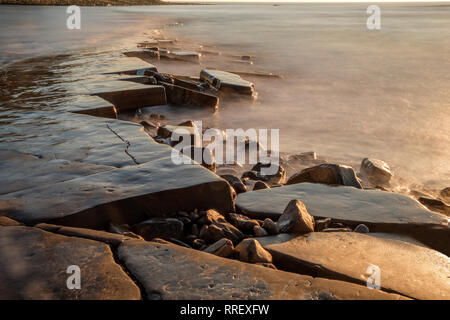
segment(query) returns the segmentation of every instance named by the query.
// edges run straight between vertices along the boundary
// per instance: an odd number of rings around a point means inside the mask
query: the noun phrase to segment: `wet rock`
[[[185,106],[192,106],[196,107],[209,108],[215,112],[218,108],[219,102],[219,98],[213,95],[194,90],[193,90],[176,85],[167,83],[160,83],[165,87],[166,91],[167,99],[168,103],[176,105]]]
[[[347,166],[340,165],[334,164],[323,164],[304,169],[300,172],[290,177],[286,183],[288,185],[307,182],[313,183],[317,183],[333,185],[339,185],[352,186],[356,188],[361,189],[362,187],[354,171],[351,167]]]
[[[254,226],[253,231],[254,236],[257,237],[263,237],[268,235],[268,232],[262,227],[258,226]]]
[[[162,125],[158,128],[157,133],[158,136],[165,139],[171,139],[172,143],[170,144],[173,146],[177,144],[182,141],[183,141],[185,135],[190,137],[190,144],[194,146],[195,140],[195,135],[197,134],[197,130],[195,127],[185,126]],[[176,133],[181,136],[179,140],[174,139],[172,140],[172,136],[175,132]]]
[[[272,163],[258,163],[252,167],[251,171],[253,172],[257,172],[257,175],[255,180],[260,180],[267,181],[274,184],[282,183],[285,181],[286,175],[286,171],[279,163],[277,171],[275,174],[266,174],[260,169],[264,168],[268,168],[271,167]]]
[[[280,233],[279,225],[275,222],[269,218],[265,218],[263,223],[262,226],[269,234],[274,235],[275,235]]]
[[[89,109],[72,111],[74,113],[84,114],[97,117],[108,118],[113,119],[117,119],[117,114],[116,109],[112,106],[105,106],[107,107],[102,107],[93,109]]]
[[[244,237],[241,231],[229,223],[225,222],[215,223],[210,225],[206,225],[201,229],[203,229],[200,233],[200,237],[208,243],[213,243],[223,238],[226,238],[230,240],[235,244],[239,243],[240,240]]]
[[[326,218],[324,219],[315,219],[315,225],[314,230],[317,232],[319,232],[329,227],[331,220],[330,218]]]
[[[149,49],[137,50],[132,51],[128,51],[124,52],[124,55],[128,57],[134,57],[139,58],[145,61],[147,60],[145,59],[159,59],[160,57],[160,52],[157,50],[152,50],[153,48]]]
[[[19,226],[22,225],[18,222],[5,216],[0,216],[0,226]]]
[[[109,246],[101,242],[85,239],[54,234],[37,228],[11,226],[9,227],[0,227],[0,281],[0,299],[29,300],[63,300],[74,299],[78,300],[135,299],[141,298],[139,289],[129,277],[114,260],[113,255]],[[66,272],[71,265],[77,265],[81,271],[81,288],[76,290],[69,290],[66,282],[71,274]]]
[[[240,261],[252,263],[272,263],[272,255],[266,250],[265,250],[257,240],[251,238],[249,239],[245,239],[239,243],[239,244],[235,249],[237,256]]]
[[[164,219],[158,218],[152,218],[138,224],[133,227],[134,232],[142,236],[145,240],[149,241],[155,238],[160,238],[168,240],[170,238],[181,239],[183,236],[183,224],[180,220],[173,218],[168,218]]]
[[[231,256],[234,252],[234,247],[232,241],[224,238],[219,240],[205,249],[204,248],[204,252],[210,253],[221,257],[225,257],[226,258]]]
[[[193,51],[185,50],[174,50],[176,51],[171,51],[171,56],[177,59],[185,60],[187,61],[198,62],[201,56],[201,54],[197,52]]]
[[[129,88],[125,88],[115,91],[93,92],[98,96],[113,104],[117,111],[132,110],[138,109],[140,108],[158,105],[163,105],[167,103],[164,86],[154,85],[143,85],[135,84],[132,86],[128,85]]]
[[[257,180],[259,179],[258,174],[256,171],[246,171],[242,174],[241,179],[246,179]]]
[[[390,180],[393,175],[388,164],[381,160],[376,159],[364,158],[362,161],[360,169],[361,176],[365,179],[367,179],[370,184],[376,186],[378,185],[383,186],[389,186]]]
[[[235,74],[219,70],[203,69],[200,74],[200,78],[209,83],[218,90],[222,92],[232,92],[247,95],[254,95],[254,84],[241,78],[240,76]]]
[[[253,234],[253,231],[255,227],[259,227],[260,225],[257,220],[251,219],[243,215],[234,213],[228,213],[224,216],[226,216],[227,221],[240,230]]]
[[[221,177],[227,181],[233,188],[237,194],[248,191],[246,187],[239,178],[235,177],[236,176],[225,174],[227,175],[220,175],[220,177]]]
[[[450,216],[450,205],[448,205],[442,201],[438,199],[429,198],[425,197],[419,197],[418,200],[421,203],[429,209],[433,211],[438,212],[445,215]]]
[[[291,200],[286,207],[277,222],[281,233],[306,233],[314,231],[314,219],[308,212],[305,206],[301,201],[297,200]]]
[[[191,300],[208,298],[213,300],[250,299],[319,299],[325,295],[340,299],[400,299],[400,296],[375,290],[370,290],[364,285],[357,285],[341,281],[328,280],[274,270],[256,265],[248,264],[230,259],[226,259],[202,252],[177,246],[158,244],[150,242],[127,241],[119,247],[118,256],[142,286],[149,297],[158,292],[157,298],[165,300],[180,299],[187,299]]]
[[[363,224],[359,224],[354,230],[354,232],[361,233],[368,233],[370,232],[369,228],[365,225]]]
[[[255,185],[254,183],[253,191],[259,190],[271,188],[264,182],[262,181],[256,181]]]
[[[354,232],[332,233],[316,232],[293,238],[276,236],[261,238],[261,245],[273,255],[275,264],[281,269],[292,272],[299,272],[317,277],[338,278],[348,281],[365,285],[373,272],[370,266],[376,266],[380,271],[380,285],[382,290],[393,292],[416,299],[450,299],[450,283],[447,279],[450,268],[450,258],[436,251],[402,241],[380,238]],[[351,261],[351,263],[342,263],[345,261]]]

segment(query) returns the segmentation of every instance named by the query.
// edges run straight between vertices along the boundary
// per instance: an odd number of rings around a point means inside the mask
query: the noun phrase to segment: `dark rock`
[[[247,171],[242,174],[241,179],[248,179],[255,180],[259,179],[258,174],[256,171]]]
[[[0,216],[0,226],[19,226],[22,225],[18,222],[5,216]]]
[[[368,233],[370,232],[369,228],[365,225],[363,224],[359,224],[354,230],[354,232],[361,233]]]
[[[200,232],[199,228],[197,224],[193,224],[191,227],[191,234],[197,236],[197,237],[199,236]]]
[[[191,234],[187,236],[186,237],[186,241],[191,244],[193,244],[193,243],[198,237],[198,235]]]
[[[328,228],[331,221],[332,221],[331,218],[327,218],[323,219],[315,219],[315,225],[314,230],[317,232],[319,232],[323,230],[324,229]]]
[[[232,241],[224,238],[219,240],[202,251],[209,253],[222,257],[226,258],[231,256],[234,252],[234,247]]]
[[[199,217],[198,213],[196,212],[190,212],[189,214],[189,218],[193,221],[195,222]]]
[[[133,227],[134,232],[142,236],[145,240],[149,241],[155,238],[162,238],[167,240],[170,238],[181,239],[183,235],[183,224],[180,220],[173,218],[168,218],[164,219],[158,218],[152,218],[138,224]]]
[[[237,256],[240,261],[252,263],[272,263],[272,255],[268,251],[264,249],[258,241],[252,238],[248,239],[245,239],[239,243],[239,244],[235,249]]]
[[[277,222],[281,233],[306,233],[314,231],[314,219],[308,212],[304,204],[299,200],[291,200],[288,204],[280,217]]]
[[[279,234],[280,232],[280,230],[278,224],[269,218],[266,218],[263,223],[262,226],[269,234],[274,235]]]
[[[219,103],[219,98],[216,96],[198,91],[188,89],[183,87],[168,83],[160,82],[164,86],[166,91],[167,99],[168,103],[176,105],[185,106],[192,106],[212,109],[212,111],[217,111]]]
[[[262,181],[256,181],[255,185],[254,183],[253,191],[264,189],[267,189],[271,187],[264,182]]]
[[[261,225],[255,219],[251,219],[243,215],[234,213],[229,213],[225,214],[227,221],[240,230],[253,234],[254,227],[258,227]]]
[[[204,240],[202,239],[197,239],[193,241],[192,246],[192,247],[196,249],[200,249],[204,247],[206,244]]]
[[[244,185],[240,179],[232,175],[220,175],[220,177],[221,177],[227,181],[233,188],[237,194],[244,192],[248,191],[247,190],[246,186]]]
[[[360,169],[361,176],[365,179],[372,185],[377,186],[377,185],[382,186],[389,186],[390,180],[393,175],[388,164],[381,160],[375,159],[363,158]]]
[[[340,165],[334,164],[321,164],[316,166],[304,169],[299,173],[295,174],[289,178],[286,184],[288,185],[307,182],[313,183],[317,183],[333,185],[339,185],[352,186],[361,189],[362,187],[354,171],[351,167],[347,166]]]
[[[257,172],[256,178],[252,179],[255,180],[260,180],[269,182],[275,184],[284,182],[286,177],[286,171],[279,163],[277,171],[275,174],[268,175],[261,171],[262,168],[267,168],[271,167],[272,163],[258,163],[250,170]]]
[[[182,241],[178,239],[172,238],[167,238],[167,241],[176,245],[177,245],[187,248],[192,248],[189,245]]]
[[[209,225],[213,223],[217,223],[226,222],[226,220],[224,216],[218,212],[212,209],[205,211],[200,211],[201,216],[202,217],[198,219],[198,223],[200,224],[204,224]]]

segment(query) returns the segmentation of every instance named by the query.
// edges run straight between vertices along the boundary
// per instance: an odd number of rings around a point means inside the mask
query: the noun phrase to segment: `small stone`
[[[222,238],[205,249],[204,248],[204,252],[210,253],[222,257],[230,257],[234,252],[234,247],[232,241],[228,239],[224,238]]]
[[[240,230],[244,232],[254,233],[253,232],[255,226],[260,226],[260,225],[257,220],[248,218],[249,217],[240,214],[232,213],[227,213],[226,216],[227,221]]]
[[[362,190],[362,187],[354,171],[351,167],[342,165],[334,164],[321,164],[319,165],[304,169],[298,173],[291,176],[288,180],[286,184],[288,185],[306,182],[314,183],[318,183],[332,185],[339,185],[352,186]]]
[[[247,171],[242,174],[241,179],[247,179],[256,180],[258,179],[258,175],[256,171]]]
[[[271,187],[264,182],[262,181],[258,181],[254,184],[253,191],[264,189],[268,189]]]
[[[280,233],[279,227],[278,224],[269,218],[266,218],[263,223],[262,226],[269,234],[275,235]]]
[[[195,249],[199,249],[205,246],[205,241],[202,239],[195,239],[192,243],[192,247]]]
[[[232,175],[225,174],[220,176],[227,181],[233,188],[237,194],[242,193],[247,191],[247,189],[240,179]]]
[[[450,204],[450,187],[447,187],[445,188],[440,191],[440,196],[444,199],[442,200],[449,202]]]
[[[239,244],[235,249],[236,254],[240,261],[252,263],[272,263],[272,255],[266,250],[265,250],[257,240],[252,238],[248,238],[250,239],[245,239],[241,242]]]
[[[360,172],[362,177],[367,179],[369,183],[373,185],[388,186],[391,178],[393,175],[388,164],[381,160],[375,159],[364,158],[361,163]]]
[[[314,219],[308,212],[304,204],[299,200],[291,200],[288,204],[277,222],[280,228],[280,232],[285,233],[306,233],[314,231]]]
[[[364,224],[359,224],[359,225],[355,227],[354,232],[361,233],[369,233],[370,231],[368,227]]]
[[[178,214],[179,216],[189,218],[189,213],[184,211],[179,211]]]
[[[277,269],[275,265],[271,263],[255,263],[258,265],[272,269],[277,270]]]
[[[331,223],[332,219],[330,218],[327,218],[323,219],[316,219],[315,222],[315,226],[314,230],[317,232],[319,232],[323,230],[324,229],[328,228],[330,223]]]
[[[162,219],[160,218],[151,218],[134,226],[133,231],[148,241],[154,238],[161,238],[165,239],[172,238],[178,239],[182,238],[183,234],[183,224],[180,220],[173,218]]]
[[[268,236],[268,232],[262,227],[258,226],[254,226],[253,231],[254,236],[257,237],[261,237]]]
[[[225,217],[213,209],[209,209],[211,210],[203,211],[201,213],[201,218],[198,219],[198,223],[200,224],[209,225],[213,223],[226,222],[226,221]]]
[[[438,199],[429,198],[425,197],[420,197],[419,196],[418,201],[428,208],[428,209],[445,215],[450,216],[450,206],[446,204],[442,201]]]
[[[191,234],[196,236],[197,238],[200,234],[200,231],[198,226],[197,224],[193,224],[191,227]]]
[[[240,239],[241,241],[243,237],[243,233],[232,225],[226,222],[221,222],[219,223],[215,223],[207,226],[203,234],[202,238],[208,243],[213,243],[221,239],[221,238],[225,238],[229,239],[234,243],[239,243]]]
[[[270,174],[264,173],[274,164],[268,163],[258,163],[250,170],[257,172],[257,175],[255,180],[260,180],[269,182],[275,184],[284,182],[286,178],[286,172],[284,168],[279,164],[278,163],[276,173]]]
[[[198,213],[194,212],[190,212],[189,215],[189,219],[190,217],[191,221],[196,221],[199,217]]]
[[[197,236],[193,234],[189,235],[186,237],[186,239],[188,242],[189,243],[193,244],[193,243],[197,238]]]

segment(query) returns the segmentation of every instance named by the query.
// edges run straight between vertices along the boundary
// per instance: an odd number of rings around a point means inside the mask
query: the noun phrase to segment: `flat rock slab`
[[[243,94],[252,95],[254,90],[254,84],[241,78],[239,75],[231,73],[224,71],[209,69],[203,69],[200,74],[200,78],[210,83],[214,87],[219,90],[231,90]]]
[[[286,234],[271,237],[259,238],[260,243],[272,254],[275,264],[284,266],[290,271],[303,273],[307,270],[314,276],[336,279],[344,279],[357,283],[366,284],[368,279],[367,268],[373,264],[381,269],[380,277],[381,289],[417,299],[450,299],[450,258],[436,251],[402,241],[387,239],[351,232],[335,232],[329,233],[315,232],[302,236],[292,237]]]
[[[203,209],[214,208],[221,212],[234,211],[231,191],[226,181],[220,178],[208,170],[190,160],[190,164],[175,165],[170,157],[148,162],[142,165],[130,166],[102,173],[86,176],[55,184],[47,185],[8,194],[0,197],[0,210],[13,219],[29,224],[33,224],[42,222],[98,229],[105,228],[108,222],[119,224],[133,224],[143,220],[148,216],[156,216],[178,211],[188,211],[196,208]]]
[[[309,213],[316,218],[330,218],[338,222],[342,222],[353,227],[362,223],[368,226],[371,232],[383,232],[405,234],[411,236],[429,246],[450,256],[450,229],[444,224],[446,217],[428,210],[418,202],[410,197],[399,194],[375,190],[362,190],[351,187],[340,186],[336,187],[320,184],[301,183],[292,185],[238,194],[236,202],[236,208],[252,218],[264,219],[268,217],[276,221],[279,217],[290,200],[298,199],[304,203]]]
[[[21,227],[0,227],[0,299],[51,299],[55,300],[76,299],[141,299],[140,291],[137,286],[114,260],[111,250],[107,245],[100,242],[84,239],[63,236],[50,233],[37,228]],[[67,274],[67,268],[72,265],[77,265],[81,272],[81,289],[68,289],[67,280],[72,274]]]
[[[378,290],[371,290],[363,286],[339,281],[309,277],[285,272],[223,258],[210,254],[178,246],[133,240],[123,243],[118,250],[119,259],[123,261],[128,269],[142,285],[150,299],[218,299],[222,300],[239,299],[379,299],[402,299],[399,295],[385,293]]]

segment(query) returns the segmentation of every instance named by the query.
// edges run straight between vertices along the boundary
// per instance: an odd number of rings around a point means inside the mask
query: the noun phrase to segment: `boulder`
[[[365,285],[357,285],[341,281],[328,280],[290,273],[219,257],[199,251],[176,246],[134,240],[126,242],[119,247],[118,256],[141,285],[150,299],[172,300],[176,299],[193,300],[201,299],[218,300],[255,300],[276,299],[280,300],[303,299],[405,299],[398,295],[368,289]]]
[[[251,219],[246,216],[240,214],[232,213],[228,213],[226,214],[225,214],[227,221],[240,230],[244,231],[242,232],[253,233],[254,227],[259,227],[260,225],[257,220]]]
[[[352,186],[356,188],[361,189],[362,187],[354,171],[351,167],[335,164],[321,164],[316,166],[304,169],[300,172],[290,177],[286,183],[288,185],[307,182],[312,183],[317,183],[333,185],[339,185]]]
[[[450,187],[446,187],[448,188],[445,188],[440,191],[440,195],[443,199],[445,201],[449,203],[450,203]]]
[[[230,257],[234,252],[234,247],[232,241],[228,239],[224,238],[219,240],[202,251],[209,253],[222,257]]]
[[[263,237],[268,235],[268,232],[262,227],[258,226],[254,226],[253,231],[254,236],[257,237]]]
[[[83,300],[116,300],[120,299],[137,300],[141,298],[140,291],[138,287],[115,261],[112,252],[108,245],[101,242],[74,237],[69,237],[55,234],[36,228],[16,226],[0,227],[0,284],[0,299],[17,300],[66,300],[70,299]],[[68,268],[73,265],[79,266],[80,272],[80,289],[69,289],[67,285],[68,279],[73,275],[73,271],[67,272]]]
[[[272,263],[272,257],[270,253],[262,247],[258,240],[251,238],[242,240],[236,248],[235,247],[236,254],[240,261],[252,263]]]
[[[238,194],[244,192],[248,191],[247,190],[246,186],[244,185],[240,179],[232,175],[227,174],[225,175],[220,175],[222,178],[226,180],[235,191]]]
[[[364,158],[361,163],[360,172],[361,176],[368,181],[371,185],[378,186],[389,186],[390,180],[393,175],[388,164],[381,160],[368,158]]]
[[[199,224],[204,224],[209,225],[215,223],[227,222],[224,216],[215,210],[211,209],[210,210],[204,211],[200,211],[199,214],[200,217],[198,221]]]
[[[247,95],[254,95],[254,84],[241,78],[239,75],[223,71],[217,70],[207,69],[203,69],[200,74],[200,78],[209,83],[215,88],[221,92],[230,92]]]
[[[152,218],[138,224],[133,227],[133,231],[141,236],[148,241],[154,238],[160,238],[168,240],[169,238],[180,239],[183,237],[183,224],[180,220],[173,218],[164,218],[166,219],[158,218]]]
[[[270,175],[265,174],[260,170],[263,168],[267,168],[271,166],[271,163],[258,163],[252,167],[251,172],[257,172],[256,177],[253,178],[253,180],[260,180],[269,182],[274,184],[283,183],[284,183],[286,176],[286,172],[284,168],[279,164],[278,166],[277,173]]]
[[[277,222],[281,233],[306,233],[314,231],[314,219],[308,212],[305,206],[301,201],[297,200],[291,200],[286,207]]]
[[[264,189],[267,189],[271,187],[264,182],[262,181],[256,181],[255,185],[254,183],[253,191]]]
[[[264,219],[268,217],[274,220],[278,219],[291,199],[298,199],[303,202],[312,216],[319,219],[324,218],[330,218],[334,221],[343,223],[347,226],[353,228],[362,223],[369,227],[372,232],[381,232],[407,235],[445,254],[450,255],[450,230],[447,225],[448,217],[430,211],[417,201],[410,197],[405,195],[375,190],[363,190],[344,186],[334,187],[322,184],[301,183],[292,185],[238,194],[236,201],[236,209],[251,218]]]
[[[278,224],[269,218],[265,218],[262,227],[270,234],[275,235],[280,233],[280,229]]]
[[[333,279],[341,279],[360,284],[365,286],[372,273],[370,267],[374,266],[379,270],[381,290],[392,292],[416,299],[432,299],[443,300],[450,299],[450,283],[448,279],[450,272],[450,258],[436,251],[402,241],[374,237],[369,234],[363,234],[352,232],[335,232],[329,233],[316,232],[295,237],[283,235],[261,238],[261,245],[272,254],[275,264],[283,270]]]

